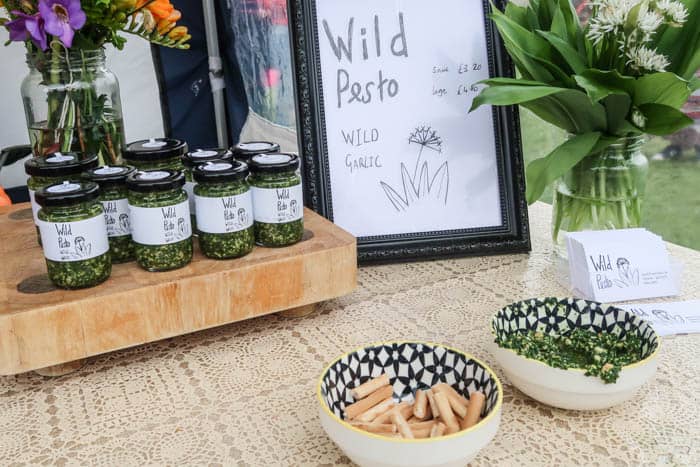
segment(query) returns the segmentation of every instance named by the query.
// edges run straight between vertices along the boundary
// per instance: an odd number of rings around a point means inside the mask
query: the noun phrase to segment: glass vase
[[[118,81],[113,73],[106,67],[104,50],[68,50],[61,47],[53,47],[44,52],[28,53],[27,58],[29,73],[22,82],[21,92],[32,150],[35,157],[57,152],[74,152],[85,155],[98,155],[101,164],[121,164],[121,151],[125,141]]]
[[[621,139],[616,143],[599,153],[587,156],[554,184],[552,226],[552,234],[555,251],[562,258],[567,258],[566,243],[566,233],[577,231],[633,228],[641,226],[641,211],[648,171],[648,160],[641,150],[644,143],[644,137],[631,137]]]

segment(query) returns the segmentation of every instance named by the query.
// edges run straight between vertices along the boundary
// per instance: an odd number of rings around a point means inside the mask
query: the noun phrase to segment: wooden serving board
[[[312,211],[306,210],[304,241],[290,247],[273,249],[259,247],[243,258],[221,261],[207,259],[199,252],[196,239],[194,260],[187,267],[174,271],[155,273],[144,271],[134,263],[114,265],[111,277],[104,283],[93,288],[71,291],[55,288],[48,279],[42,251],[37,242],[29,204],[0,208],[0,375],[10,375],[61,364],[108,352],[267,314],[305,306],[347,294],[355,289],[357,277],[356,242],[354,237]]]

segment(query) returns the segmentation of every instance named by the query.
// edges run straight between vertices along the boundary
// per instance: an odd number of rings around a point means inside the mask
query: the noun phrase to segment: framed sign
[[[483,108],[467,113],[480,88],[478,81],[495,76],[513,76],[511,65],[495,31],[488,20],[489,2],[478,0],[289,0],[292,42],[295,64],[299,143],[303,157],[307,205],[358,237],[358,253],[360,262],[383,262],[530,250],[518,114],[515,108]]]

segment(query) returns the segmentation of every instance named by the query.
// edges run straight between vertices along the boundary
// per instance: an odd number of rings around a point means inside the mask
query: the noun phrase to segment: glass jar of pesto
[[[185,183],[184,189],[188,195],[193,231],[196,235],[197,231],[196,218],[196,213],[194,201],[194,180],[192,174],[193,169],[197,166],[206,162],[223,161],[230,162],[233,157],[231,151],[226,149],[198,149],[195,151],[189,152],[182,157],[182,161],[184,168],[186,182]]]
[[[249,172],[245,164],[237,161],[229,162],[222,161],[206,163],[195,168],[193,174],[196,184],[194,189],[198,223],[200,248],[205,256],[216,259],[223,259],[239,257],[248,254],[253,248],[255,243],[253,223],[253,213],[252,198],[246,178]]]
[[[165,169],[135,172],[127,178],[127,184],[132,236],[135,247],[136,259],[139,265],[149,271],[164,271],[183,267],[191,261],[193,255],[192,232],[187,195],[183,189],[185,181],[184,175],[180,170]]]
[[[182,161],[182,156],[188,152],[188,147],[185,142],[171,138],[152,138],[148,139],[129,143],[123,151],[123,158],[127,164],[135,167],[139,170],[149,170],[164,169],[185,170]]]
[[[37,191],[34,197],[41,207],[38,213],[38,222],[49,279],[58,287],[72,289],[91,287],[104,281],[110,276],[112,267],[104,215],[102,205],[97,201],[99,189],[97,184],[75,180],[51,185]]]
[[[299,242],[302,238],[304,229],[303,220],[303,195],[301,178],[298,173],[299,163],[298,155],[290,154],[276,153],[258,155],[251,157],[249,182],[253,198],[254,223],[256,243],[262,246],[271,247],[287,246]]]
[[[134,246],[131,238],[130,215],[127,196],[126,179],[136,170],[130,166],[105,166],[89,170],[83,173],[83,178],[98,184],[100,189],[98,199],[103,206],[106,225],[110,248],[110,254],[113,263],[121,263],[131,261],[135,258]]]
[[[39,235],[38,220],[37,214],[40,208],[39,204],[35,201],[35,192],[42,188],[71,179],[79,179],[83,171],[98,166],[98,156],[96,155],[84,158],[80,155],[76,153],[62,153],[58,152],[42,157],[33,157],[24,162],[25,172],[29,177],[27,184],[34,222],[37,227],[37,234],[40,245],[42,240]]]
[[[249,164],[253,156],[261,154],[276,153],[280,153],[280,145],[276,143],[263,141],[249,141],[247,142],[242,142],[232,148],[233,156],[236,160]]]

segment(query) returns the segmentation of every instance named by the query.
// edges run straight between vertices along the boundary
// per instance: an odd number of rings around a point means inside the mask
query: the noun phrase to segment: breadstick
[[[466,408],[469,404],[469,400],[463,396],[456,390],[453,387],[446,383],[439,383],[433,387],[434,392],[445,391],[450,395],[457,401]]]
[[[412,430],[428,428],[430,428],[437,423],[435,420],[429,420],[425,421],[421,421],[413,424],[409,423],[410,426]]]
[[[407,419],[407,423],[412,424],[414,424],[420,422],[422,421],[414,416],[410,417],[412,418]]]
[[[380,415],[393,407],[395,403],[391,396],[384,400],[378,404],[357,416],[355,420],[362,422],[371,422],[375,419]]]
[[[346,419],[353,419],[386,399],[392,396],[393,392],[393,388],[390,386],[384,386],[375,391],[365,398],[346,407],[345,412]]]
[[[390,380],[388,374],[385,373],[380,376],[376,378],[369,380],[357,387],[350,392],[356,401],[364,398],[373,392],[382,387],[390,384]]]
[[[470,394],[469,403],[467,414],[464,421],[464,428],[469,428],[474,425],[478,422],[485,403],[485,396],[482,392],[475,391]]]
[[[427,406],[428,404],[427,397],[424,391],[420,389],[416,391],[415,397],[415,401],[413,409],[413,415],[418,419],[422,420],[426,419]]]
[[[448,434],[456,432],[460,430],[459,424],[450,406],[449,400],[445,392],[438,392],[433,395],[440,414],[440,417],[447,427],[446,433]]]
[[[426,438],[430,437],[431,427],[421,428],[415,428],[414,429],[415,425],[409,425],[413,434],[414,438],[419,439]]]
[[[399,433],[405,438],[410,439],[414,439],[414,436],[405,418],[401,414],[398,410],[392,410],[390,415],[392,423],[396,426]]]
[[[354,426],[368,432],[377,433],[396,433],[398,428],[393,424],[378,424],[350,421],[349,423]]]
[[[432,413],[433,418],[439,418],[440,414],[439,415],[439,410],[435,402],[434,398],[434,394],[432,390],[433,389],[429,389],[425,391],[426,396],[428,400],[430,409]]]
[[[393,411],[398,411],[405,419],[410,418],[413,408],[409,403],[405,402],[401,402],[389,410],[380,415],[372,421],[375,423],[388,423],[390,420],[390,416]]]
[[[431,438],[438,437],[443,435],[446,429],[446,425],[444,423],[440,422],[433,426],[430,432],[430,436]]]

